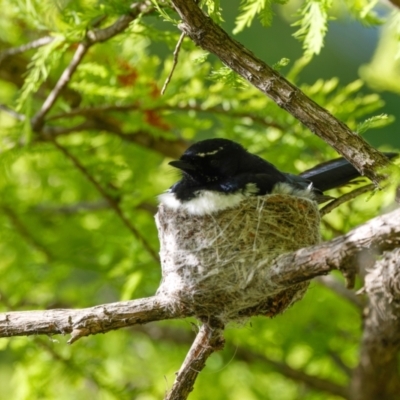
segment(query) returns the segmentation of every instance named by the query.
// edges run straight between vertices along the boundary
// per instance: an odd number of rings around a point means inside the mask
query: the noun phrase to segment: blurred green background
[[[137,20],[123,33],[90,49],[67,86],[68,90],[58,98],[43,125],[53,136],[31,131],[29,120],[39,109],[73,56],[78,44],[96,20],[103,29],[127,12],[130,1],[44,1],[0,0],[0,106],[0,311],[90,307],[99,304],[154,295],[161,277],[159,264],[127,228],[92,181],[97,183],[157,253],[159,245],[154,220],[158,196],[179,178],[167,164],[195,140],[217,136],[234,139],[288,172],[300,172],[337,155],[331,148],[253,88],[229,74],[213,56],[207,57],[186,38],[175,73],[163,97],[159,92],[171,68],[172,54],[180,34],[178,28],[155,13]],[[362,317],[359,307],[315,281],[303,300],[274,320],[258,317],[241,326],[233,325],[226,331],[226,349],[212,356],[195,387],[190,399],[290,400],[343,399],[352,369],[357,366]],[[160,399],[171,385],[198,327],[196,320],[159,322],[82,339],[69,347],[66,336],[0,339],[0,399]],[[304,92],[354,129],[368,117],[382,113],[397,116],[399,109],[399,61],[394,59],[398,42],[380,41],[384,27],[365,27],[355,21],[361,13],[350,16],[349,1],[335,2],[324,48],[294,79]],[[275,9],[272,27],[266,29],[256,20],[236,38],[271,65],[286,57],[292,61],[280,71],[287,75],[303,53],[301,43],[294,38],[293,16],[303,2],[295,0]],[[326,240],[343,233],[393,206],[393,193],[389,190],[358,198],[327,215],[321,227]],[[398,119],[393,123],[364,133],[370,142],[383,148],[400,147]],[[238,12],[239,0],[223,0],[223,26],[231,33]],[[7,51],[49,34],[60,41],[11,56]],[[374,89],[356,82],[361,67],[369,63],[376,53],[374,68],[363,72]],[[393,11],[381,3],[376,10],[384,16]],[[78,115],[73,112],[90,109]]]

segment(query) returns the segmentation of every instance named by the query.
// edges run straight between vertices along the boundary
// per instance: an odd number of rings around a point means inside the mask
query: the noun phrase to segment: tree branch
[[[85,365],[78,361],[74,361],[74,358],[64,356],[61,351],[57,353],[55,346],[46,338],[42,338],[36,337],[34,342],[44,349],[52,358],[54,362],[58,362],[68,369],[68,373],[77,373],[84,379],[96,387],[107,392],[115,398],[119,398],[121,394],[121,389],[114,384],[112,384],[105,379],[103,374],[102,374],[96,369],[92,370]]]
[[[344,275],[350,288],[354,283],[355,275],[357,267],[357,258],[358,254],[367,248],[371,248],[380,252],[386,250],[394,249],[400,245],[400,207],[390,213],[374,218],[363,225],[354,229],[347,234],[334,239],[314,246],[301,249],[291,253],[280,256],[271,264],[266,272],[268,276],[268,281],[273,285],[277,285],[277,291],[281,288],[286,288],[290,285],[311,279],[317,276],[326,274],[332,270],[340,270]]]
[[[100,199],[100,200],[89,202],[81,202],[70,204],[45,204],[47,203],[38,204],[30,209],[34,212],[62,214],[68,215],[83,212],[93,212],[100,211],[111,208],[109,202],[105,199]],[[145,211],[153,215],[155,215],[157,211],[157,206],[151,203],[143,202],[134,207],[136,209]]]
[[[201,105],[194,105],[190,104],[180,105],[174,105],[164,104],[149,108],[143,108],[140,104],[115,105],[108,105],[88,107],[76,108],[66,112],[53,115],[48,118],[48,120],[67,119],[76,116],[99,116],[104,115],[105,112],[125,112],[130,110],[145,111],[163,111],[186,112],[193,111],[203,113],[222,115],[228,116],[230,118],[247,118],[258,124],[268,127],[273,127],[282,131],[285,130],[283,126],[273,121],[268,120],[268,118],[253,114],[244,112],[227,110],[219,106],[216,106],[205,108]]]
[[[0,65],[2,61],[8,57],[16,55],[27,51],[33,49],[43,46],[53,41],[55,39],[51,36],[46,36],[41,38],[40,38],[28,43],[24,44],[20,46],[14,47],[4,50],[0,52]]]
[[[18,216],[11,208],[6,205],[1,205],[0,207],[4,212],[7,216],[15,229],[16,233],[17,231],[21,237],[25,239],[26,242],[44,255],[47,261],[49,261],[53,258],[50,252],[43,244],[39,242],[36,238],[27,228],[23,222]]]
[[[153,321],[181,318],[190,314],[185,310],[176,310],[166,298],[152,297],[129,301],[113,303],[75,310],[61,309],[38,311],[5,312],[0,314],[0,337],[25,336],[43,334],[47,335],[62,334],[71,334],[70,344],[82,337],[138,324],[144,324]]]
[[[91,45],[90,43],[80,43],[69,65],[64,71],[60,77],[58,81],[44,102],[39,112],[33,117],[31,122],[33,131],[37,131],[40,130],[43,124],[44,119],[46,115],[50,110],[59,96],[60,96],[61,92],[66,86],[72,77],[78,66]]]
[[[352,381],[352,400],[395,400],[399,398],[400,388],[398,354],[400,350],[400,248],[389,253],[385,253],[383,257],[367,275],[365,279],[365,290],[368,295],[369,302],[365,310],[364,328],[360,351],[360,362],[354,373]]]
[[[4,337],[37,334],[46,334],[73,333],[72,342],[74,338],[107,331],[123,327],[157,320],[190,317],[195,313],[185,305],[173,299],[155,296],[151,298],[99,306],[81,310],[61,310],[31,311],[0,314],[0,337]],[[340,237],[321,244],[305,248],[278,257],[272,264],[263,266],[266,289],[271,292],[271,296],[284,290],[296,283],[306,281],[335,269],[347,272],[353,273],[354,269],[353,262],[357,259],[357,255],[366,248],[374,248],[378,250],[387,250],[400,246],[400,208],[391,213],[378,217]]]
[[[384,178],[375,171],[388,164],[387,158],[377,150],[373,148],[359,135],[353,132],[344,124],[309,98],[299,89],[288,81],[275,70],[259,59],[238,42],[234,40],[219,26],[203,13],[194,0],[171,0],[174,7],[184,22],[178,27],[200,47],[216,55],[225,64],[273,100],[279,106],[287,111],[335,149],[355,166],[360,173],[367,176],[376,185]]]
[[[209,356],[214,352],[222,349],[224,345],[223,331],[223,327],[213,327],[207,323],[204,323],[201,327],[177,375],[172,388],[165,396],[165,400],[182,400],[186,399],[192,390],[196,379],[198,375],[204,367]]]
[[[336,294],[349,301],[358,308],[362,309],[365,304],[355,293],[344,286],[342,282],[341,282],[333,276],[320,276],[315,279],[317,282],[335,292]]]
[[[161,94],[162,96],[165,92],[169,83],[170,82],[178,62],[178,59],[181,46],[185,37],[185,33],[182,33],[178,41],[175,49],[173,53],[173,62],[170,73],[169,73],[161,90]]]
[[[129,25],[131,21],[137,18],[141,14],[148,13],[154,9],[150,1],[146,0],[145,1],[132,4],[130,14],[121,16],[114,24],[106,28],[90,30],[86,33],[84,40],[80,43],[70,63],[61,75],[58,81],[44,102],[40,110],[31,120],[33,131],[39,131],[43,125],[45,117],[52,107],[63,90],[68,84],[81,61],[91,46],[99,42],[103,42],[124,31]]]
[[[230,352],[235,354],[232,358],[236,360],[251,364],[258,362],[265,368],[265,364],[269,364],[275,370],[288,378],[306,385],[312,390],[322,391],[340,396],[346,399],[348,398],[348,392],[346,388],[335,383],[329,380],[317,377],[300,370],[292,368],[287,364],[281,361],[274,360],[268,357],[262,352],[259,353],[247,347],[245,348],[241,345],[232,343],[235,349]],[[173,328],[166,326],[161,326],[157,324],[151,324],[143,326],[135,326],[132,330],[146,333],[153,341],[167,341],[175,344],[184,345],[191,343],[192,339],[192,333],[186,330]]]
[[[41,131],[41,135],[35,140],[40,141],[46,141],[59,136],[71,134],[82,131],[91,130],[98,130],[110,133],[116,135],[120,138],[125,141],[131,142],[148,149],[159,153],[165,156],[173,158],[179,158],[183,152],[187,149],[188,143],[184,140],[179,138],[170,140],[162,137],[156,137],[149,132],[141,129],[131,132],[123,132],[118,122],[109,120],[103,116],[97,115],[75,126],[69,127],[43,127]]]
[[[276,361],[262,354],[255,353],[255,352],[248,349],[239,349],[236,354],[238,358],[247,362],[252,362],[256,361],[270,364],[273,368],[286,377],[304,384],[315,390],[321,391],[343,397],[345,399],[349,399],[348,389],[331,381],[310,375],[300,370],[295,369],[283,362]]]
[[[110,195],[107,192],[93,176],[89,172],[72,153],[70,153],[68,149],[57,142],[57,140],[53,139],[51,141],[57,149],[59,149],[74,165],[93,185],[106,200],[124,224],[131,232],[156,262],[159,262],[159,258],[157,253],[155,251],[146,240],[141,233],[130,221],[124,214],[119,205],[117,201]]]
[[[333,210],[346,202],[351,200],[365,193],[370,192],[376,188],[373,184],[369,184],[355,189],[354,190],[339,197],[333,200],[326,205],[322,208],[321,207],[320,212],[321,216],[323,216],[327,214]]]

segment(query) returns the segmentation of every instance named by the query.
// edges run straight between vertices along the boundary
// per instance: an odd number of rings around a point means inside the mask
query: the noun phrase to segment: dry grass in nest
[[[157,293],[174,300],[175,306],[191,308],[198,317],[217,317],[225,322],[240,319],[254,315],[264,315],[273,316],[281,312],[303,296],[308,286],[307,282],[293,285],[283,291],[278,291],[271,282],[267,282],[264,275],[271,262],[279,255],[318,243],[320,239],[319,227],[320,219],[317,204],[312,200],[284,194],[274,194],[264,196],[252,197],[241,202],[239,207],[204,216],[194,216],[182,211],[169,209],[161,204],[156,218],[161,246],[162,281]]]

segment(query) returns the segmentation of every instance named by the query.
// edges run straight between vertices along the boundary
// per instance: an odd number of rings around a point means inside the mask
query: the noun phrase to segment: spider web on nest
[[[320,239],[319,223],[320,219],[317,203],[310,199],[286,194],[271,194],[271,195],[251,197],[242,201],[238,207],[203,216],[191,215],[184,211],[170,209],[160,204],[156,219],[161,247],[160,253],[163,277],[157,294],[174,300],[174,306],[192,309],[198,317],[218,317],[225,322],[242,319],[254,315],[262,315],[273,316],[283,311],[296,301],[302,298],[308,286],[308,282],[295,284],[282,291],[278,291],[275,285],[264,278],[265,272],[276,256],[318,243]]]

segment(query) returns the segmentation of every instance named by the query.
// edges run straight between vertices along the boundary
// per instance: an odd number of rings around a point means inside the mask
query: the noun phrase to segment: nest
[[[251,197],[241,202],[239,207],[218,212],[210,215],[196,216],[181,210],[173,210],[160,204],[156,219],[161,246],[160,254],[163,278],[157,293],[161,296],[167,296],[174,306],[189,309],[196,316],[206,318],[217,317],[225,322],[242,319],[254,315],[275,316],[303,297],[309,282],[295,284],[282,291],[278,291],[271,282],[267,282],[264,276],[271,262],[278,256],[320,242],[319,226],[320,220],[317,204],[312,200],[285,194],[273,194],[264,196]]]

